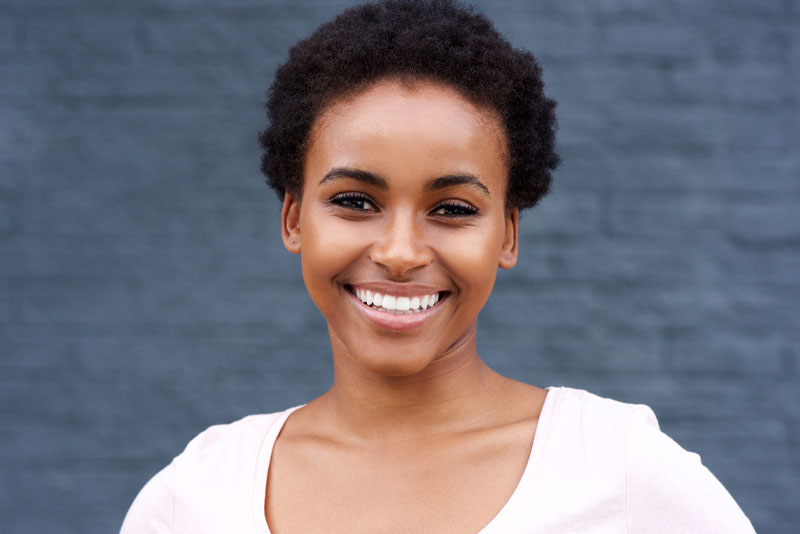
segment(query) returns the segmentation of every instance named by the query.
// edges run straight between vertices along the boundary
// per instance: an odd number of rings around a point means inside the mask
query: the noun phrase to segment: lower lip
[[[438,312],[445,297],[441,297],[437,304],[432,307],[420,312],[406,314],[402,313],[398,314],[390,312],[380,311],[363,303],[358,297],[348,290],[348,294],[361,313],[369,320],[380,328],[397,332],[402,332],[414,329],[420,326],[433,317]]]

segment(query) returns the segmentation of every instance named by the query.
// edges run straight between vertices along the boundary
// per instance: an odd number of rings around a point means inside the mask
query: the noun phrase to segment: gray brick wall
[[[308,400],[329,387],[330,366],[324,322],[305,294],[296,258],[281,250],[277,226],[278,205],[258,173],[257,131],[263,127],[262,93],[290,44],[348,4],[340,1],[188,0],[103,1],[1,0],[0,5],[0,416],[0,532],[114,532],[139,487],[204,427],[255,412],[272,411]],[[704,461],[730,490],[762,534],[792,531],[800,521],[800,296],[799,151],[800,3],[787,0],[528,2],[478,2],[514,44],[534,50],[544,65],[549,91],[559,102],[560,150],[564,160],[552,195],[524,217],[519,267],[503,274],[481,320],[480,350],[498,370],[538,385],[570,385],[654,408],[665,430]]]

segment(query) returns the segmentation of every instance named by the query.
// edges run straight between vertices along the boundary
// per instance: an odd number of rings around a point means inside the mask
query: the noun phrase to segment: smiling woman
[[[476,349],[477,318],[493,289],[497,268],[512,268],[517,260],[519,210],[533,205],[546,193],[558,158],[553,151],[553,102],[543,95],[539,68],[530,54],[512,49],[481,15],[451,2],[403,0],[366,5],[350,10],[294,48],[270,92],[271,126],[260,136],[265,150],[263,167],[282,200],[281,233],[287,250],[301,255],[302,273],[309,293],[327,321],[334,365],[334,386],[319,398],[280,413],[253,416],[203,432],[141,491],[124,522],[122,532],[243,532],[262,533],[377,532],[494,533],[537,532],[667,533],[752,532],[752,527],[727,492],[697,459],[660,432],[651,411],[566,388],[541,389],[500,375],[484,364]]]
[[[507,169],[501,122],[491,113],[475,106],[450,87],[423,81],[408,85],[385,78],[346,102],[334,104],[321,117],[306,154],[302,197],[286,192],[282,216],[284,240],[290,251],[301,253],[304,279],[312,298],[328,321],[333,346],[377,373],[399,376],[417,375],[449,361],[473,359],[462,352],[475,350],[476,317],[491,293],[498,265],[511,268],[516,260],[517,208],[506,208]],[[414,297],[436,305],[414,314],[396,314],[398,304],[408,309]],[[363,304],[354,289],[373,292],[373,306]]]

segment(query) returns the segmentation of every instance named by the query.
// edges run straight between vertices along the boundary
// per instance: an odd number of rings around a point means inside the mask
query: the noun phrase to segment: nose
[[[391,273],[393,278],[401,278],[413,271],[430,264],[434,258],[430,249],[424,241],[421,230],[412,213],[398,213],[392,217],[384,229],[380,237],[370,250],[368,255],[371,260]]]

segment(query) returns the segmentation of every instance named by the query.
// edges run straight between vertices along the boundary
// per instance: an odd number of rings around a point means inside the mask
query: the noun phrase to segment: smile
[[[381,293],[359,288],[353,288],[353,291],[361,302],[374,309],[386,312],[398,314],[410,314],[419,313],[434,306],[439,300],[439,293],[435,293],[416,296],[399,296]]]
[[[404,332],[411,331],[428,323],[443,309],[442,304],[451,293],[447,291],[424,293],[431,290],[427,288],[419,290],[419,294],[413,294],[408,288],[393,292],[388,288],[381,288],[384,292],[379,291],[374,287],[369,290],[363,287],[347,286],[347,292],[359,313],[372,324],[382,330],[397,332]]]

